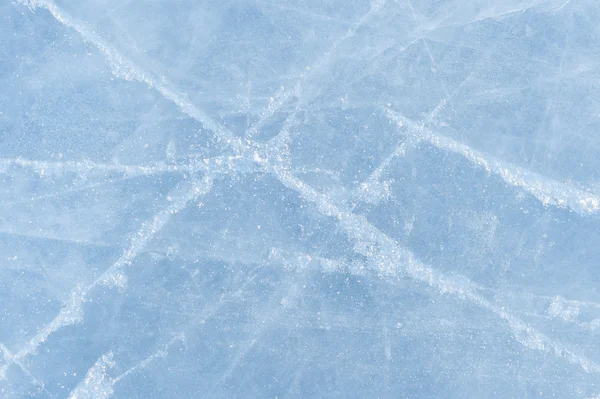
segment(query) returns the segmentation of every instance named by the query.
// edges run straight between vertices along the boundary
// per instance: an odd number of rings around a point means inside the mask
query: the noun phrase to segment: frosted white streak
[[[301,100],[303,85],[315,77],[318,73],[322,74],[327,71],[332,61],[332,56],[339,47],[349,39],[353,37],[360,28],[371,19],[374,14],[381,10],[385,4],[386,0],[372,0],[369,10],[341,37],[330,45],[323,55],[316,60],[311,66],[306,66],[305,72],[301,74],[299,79],[296,83],[293,88],[286,90],[282,87],[280,91],[270,99],[267,109],[261,113],[260,119],[246,131],[246,136],[250,138],[263,128],[264,124],[285,104],[287,100],[295,96]],[[297,112],[298,107],[294,113]]]
[[[579,365],[584,371],[600,374],[600,365],[591,360],[568,349],[559,342],[554,341],[494,304],[478,294],[480,288],[468,280],[459,282],[427,266],[415,258],[410,251],[397,245],[395,241],[375,227],[362,215],[358,215],[341,209],[332,202],[327,195],[320,193],[294,176],[287,170],[263,164],[264,168],[278,178],[283,185],[299,193],[303,199],[314,204],[323,215],[332,217],[338,220],[338,224],[355,244],[355,251],[366,257],[369,261],[369,267],[381,277],[395,277],[399,275],[404,275],[438,290],[441,294],[450,294],[471,302],[491,312],[506,321],[511,332],[517,341],[527,348],[538,351],[550,353],[571,363]]]
[[[461,282],[445,276],[417,260],[410,251],[400,247],[388,236],[369,223],[365,217],[339,208],[324,194],[320,193],[294,176],[285,168],[271,165],[266,158],[254,153],[253,161],[278,179],[285,186],[297,192],[307,201],[313,203],[322,214],[337,219],[339,225],[354,243],[356,252],[365,256],[369,261],[369,267],[382,277],[405,275],[436,289],[442,293],[451,294],[478,305],[506,321],[515,339],[527,348],[550,353],[578,365],[587,372],[600,373],[600,366],[592,361],[567,349],[560,343],[552,340],[479,295],[477,286],[469,281]],[[429,142],[439,148],[459,154],[471,162],[501,176],[508,184],[519,187],[532,194],[543,203],[568,207],[586,214],[596,211],[600,205],[597,197],[523,169],[497,161],[453,140],[427,131],[416,123],[406,120],[411,128],[411,136],[420,140]],[[249,153],[251,142],[246,146],[226,129],[217,124],[178,93],[162,83],[153,81],[139,68],[108,46],[93,33],[76,23],[67,15],[62,12],[50,0],[32,0],[25,3],[33,7],[47,8],[59,22],[74,29],[100,50],[111,65],[115,74],[125,79],[134,79],[154,87],[166,98],[176,103],[184,113],[200,121],[203,125],[245,157]],[[134,246],[94,284],[105,281],[107,277],[112,277],[116,271],[131,261],[140,247]],[[370,15],[381,7],[382,2],[374,2],[371,9],[347,35],[342,38],[342,42],[353,35],[356,30]],[[327,52],[322,61],[317,63],[318,68],[328,64],[331,52]],[[404,119],[388,110],[388,118],[398,121]],[[153,228],[142,229],[141,242],[146,242],[142,236]],[[273,114],[278,108],[274,105],[267,114]]]
[[[108,371],[114,367],[113,355],[112,351],[102,356],[88,371],[85,378],[69,395],[69,399],[107,399],[114,393],[114,380],[108,376]]]
[[[67,13],[59,8],[52,0],[21,0],[20,2],[26,5],[31,9],[40,8],[46,9],[57,21],[79,33],[85,41],[95,46],[108,62],[115,76],[127,80],[135,80],[145,84],[155,89],[166,99],[171,101],[185,114],[201,123],[204,128],[214,133],[219,140],[224,139],[226,143],[241,151],[243,147],[242,141],[226,128],[215,121],[209,116],[190,102],[185,96],[172,88],[164,77],[154,78],[150,72],[144,70],[101,39],[95,32],[91,31],[83,24],[78,22]]]
[[[371,204],[376,204],[390,195],[390,184],[386,181],[382,182],[381,180],[383,173],[394,159],[404,155],[406,151],[406,143],[402,142],[396,149],[387,156],[376,169],[374,169],[366,180],[362,182],[356,191],[353,199],[355,202],[353,209],[361,200]]]
[[[10,364],[16,364],[26,375],[30,377],[33,382],[40,387],[40,390],[45,392],[49,394],[45,387],[45,383],[32,374],[22,363],[22,362],[14,358],[14,356],[6,346],[0,343],[0,352],[2,353],[4,362],[0,368],[0,380],[6,378],[6,373]]]
[[[172,191],[171,202],[169,206],[155,215],[150,221],[144,223],[132,239],[129,247],[121,257],[87,287],[78,287],[72,292],[69,300],[52,322],[42,328],[22,349],[13,356],[12,361],[20,360],[35,352],[40,345],[52,334],[63,327],[81,322],[83,315],[83,306],[90,291],[98,285],[103,284],[122,286],[125,282],[125,278],[120,272],[122,268],[130,264],[141,250],[143,250],[150,241],[167,223],[174,215],[186,208],[189,203],[208,193],[212,189],[213,179],[209,176],[205,176],[202,180],[186,181],[181,184]]]
[[[84,380],[78,384],[74,390],[69,394],[69,399],[108,399],[114,394],[114,387],[117,383],[131,374],[137,372],[146,367],[155,360],[167,357],[170,347],[177,341],[185,342],[185,334],[179,334],[160,349],[126,371],[122,374],[114,378],[109,377],[109,370],[115,367],[114,356],[111,351],[102,356],[88,371]]]
[[[442,150],[458,154],[473,164],[483,168],[488,172],[500,176],[508,185],[517,187],[530,194],[546,206],[552,205],[561,208],[566,208],[581,214],[592,214],[600,211],[600,198],[589,190],[578,188],[565,182],[561,182],[515,165],[498,160],[493,157],[473,149],[448,137],[438,134],[392,110],[386,109],[386,113],[389,119],[395,122],[401,127],[406,126],[408,134],[414,139],[426,142]]]

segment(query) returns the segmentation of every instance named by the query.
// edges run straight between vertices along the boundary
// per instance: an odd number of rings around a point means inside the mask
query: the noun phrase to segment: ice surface
[[[593,1],[383,0],[213,1],[17,0],[0,5],[0,397],[13,398],[291,398],[562,397],[593,398],[600,397],[600,141],[597,132],[600,127],[600,9]]]

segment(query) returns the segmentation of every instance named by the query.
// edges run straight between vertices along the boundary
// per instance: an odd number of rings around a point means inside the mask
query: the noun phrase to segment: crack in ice
[[[450,294],[473,303],[503,319],[516,340],[526,347],[537,351],[550,353],[571,363],[578,365],[587,372],[600,373],[600,366],[591,360],[570,350],[560,343],[549,338],[478,294],[479,288],[468,280],[460,282],[444,275],[417,260],[410,251],[399,246],[395,241],[372,225],[366,217],[340,207],[329,199],[328,194],[319,192],[295,176],[280,162],[273,162],[271,158],[262,156],[259,151],[264,148],[249,140],[243,141],[214,121],[162,80],[157,82],[115,50],[107,45],[94,33],[77,23],[49,0],[31,0],[23,2],[31,7],[41,7],[46,9],[61,23],[76,30],[84,39],[97,47],[111,65],[115,74],[121,78],[137,80],[157,89],[163,97],[174,102],[182,112],[199,121],[218,138],[234,149],[239,157],[250,160],[265,172],[275,177],[286,187],[296,192],[306,201],[312,203],[321,214],[336,219],[338,225],[354,243],[354,251],[369,260],[369,267],[375,274],[385,278],[404,275],[435,289],[444,294]],[[500,177],[509,185],[518,187],[531,194],[544,204],[566,207],[584,214],[595,213],[600,207],[599,199],[594,195],[524,169],[498,161],[452,139],[436,134],[390,110],[385,110],[389,119],[408,125],[411,138],[429,143],[443,150],[457,153],[469,161]],[[44,328],[25,348],[13,355],[13,359],[21,359],[34,351],[48,336],[59,328],[80,321],[84,297],[95,285],[112,280],[120,269],[132,261],[137,254],[169,219],[171,215],[183,209],[190,200],[201,194],[203,190],[196,190],[191,193],[179,197],[171,207],[155,216],[151,222],[143,226],[138,235],[138,241],[134,241],[124,255],[90,286],[74,293],[71,299],[54,321]],[[343,41],[352,36],[370,15],[381,7],[382,2],[375,2],[368,13],[331,49],[317,65],[321,67],[328,64],[330,55]],[[107,354],[100,359],[98,376],[111,366],[112,354]],[[265,121],[282,106],[275,103],[261,119]],[[257,130],[262,126],[259,122],[252,131]],[[288,92],[290,96],[298,92],[294,90]]]
[[[401,127],[406,127],[407,136],[415,140],[425,142],[441,150],[458,154],[473,164],[482,168],[487,172],[499,176],[507,185],[519,188],[530,194],[546,207],[550,205],[562,208],[566,208],[583,215],[596,214],[600,209],[600,197],[589,190],[550,178],[524,168],[497,159],[431,130],[421,124],[411,120],[390,109],[385,109],[386,116]]]
[[[135,259],[139,252],[143,250],[154,236],[161,230],[174,215],[185,209],[190,202],[210,192],[214,179],[207,174],[202,180],[185,181],[173,190],[173,197],[171,203],[166,208],[154,215],[150,221],[144,223],[132,239],[129,247],[124,252],[121,257],[99,276],[87,287],[79,286],[71,292],[70,298],[55,318],[41,329],[23,348],[10,357],[11,362],[19,361],[36,352],[37,348],[54,333],[64,327],[79,323],[83,318],[83,306],[89,293],[96,287],[100,285],[123,285],[125,277],[121,273],[122,269],[130,264]]]

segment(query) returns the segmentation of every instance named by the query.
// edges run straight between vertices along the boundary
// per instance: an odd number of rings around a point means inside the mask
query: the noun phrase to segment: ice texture
[[[9,0],[0,2],[0,398],[465,398],[600,398],[600,88],[600,6],[591,0],[124,0]]]

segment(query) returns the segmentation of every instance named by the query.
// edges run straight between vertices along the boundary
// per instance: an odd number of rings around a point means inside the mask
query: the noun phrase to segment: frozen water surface
[[[600,387],[600,7],[592,0],[294,0],[117,1],[113,0],[13,0],[0,3],[0,396],[4,398],[331,398],[599,397]]]

